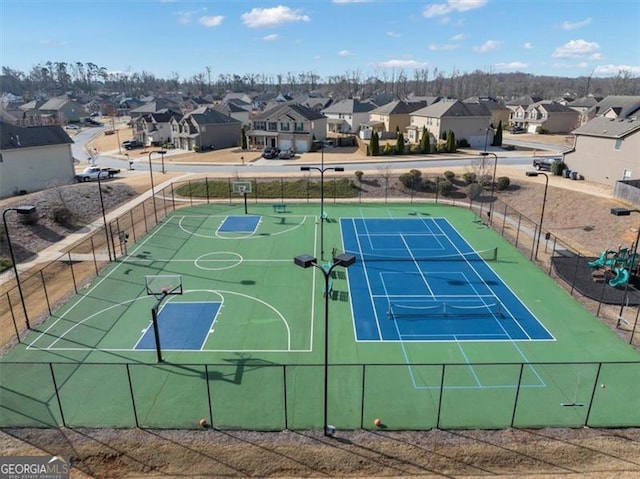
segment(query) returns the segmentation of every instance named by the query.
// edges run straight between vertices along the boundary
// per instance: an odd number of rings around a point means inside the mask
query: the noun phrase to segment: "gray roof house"
[[[493,130],[491,126],[491,113],[484,103],[467,103],[457,100],[442,100],[431,105],[415,111],[410,114],[410,124],[407,128],[407,137],[411,143],[419,143],[424,128],[437,139],[441,137],[444,132],[453,131],[457,140],[466,139],[471,146],[481,148],[493,141]]]
[[[544,100],[539,102],[529,105],[524,112],[524,118],[521,125],[531,133],[537,133],[542,130],[552,134],[557,134],[568,133],[579,125],[579,113],[567,106],[550,100]],[[520,118],[519,111],[517,116]]]
[[[24,192],[32,192],[51,187],[52,184],[66,184],[73,180],[75,173],[71,148],[72,140],[60,125],[23,127],[0,122],[0,197],[6,197]]]
[[[160,111],[140,116],[132,120],[133,134],[133,138],[143,142],[146,145],[162,145],[171,142],[171,127],[170,122],[173,117],[178,121],[184,116],[179,112],[168,109],[162,109]]]
[[[362,102],[356,99],[345,99],[332,104],[321,111],[327,118],[327,127],[329,133],[356,133],[360,130],[360,125],[369,122],[369,112],[375,109],[376,105],[368,101]]]
[[[63,97],[52,98],[47,101],[38,108],[42,122],[46,124],[63,124],[72,123],[80,121],[81,117],[87,115],[86,109],[76,101]]]
[[[221,149],[239,146],[242,126],[241,122],[210,107],[202,107],[188,113],[180,119],[174,117],[170,119],[171,131],[171,141],[175,148],[190,151],[206,151],[214,149]]]
[[[253,118],[251,130],[247,132],[250,148],[261,149],[268,147],[277,147],[281,149],[293,149],[299,153],[310,151],[313,140],[319,141],[326,139],[327,123],[327,118],[318,112],[302,105],[294,103],[285,103],[260,113]]]
[[[612,186],[621,180],[640,179],[640,121],[639,117],[623,118],[615,118],[597,117],[582,125],[572,132],[575,136],[575,141],[573,149],[565,154],[565,161],[570,169],[576,171],[587,180]]]

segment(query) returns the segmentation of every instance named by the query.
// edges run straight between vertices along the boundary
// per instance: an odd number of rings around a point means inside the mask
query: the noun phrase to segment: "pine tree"
[[[401,155],[403,154],[405,149],[404,138],[402,133],[399,133],[398,136],[396,146],[396,154]]]
[[[447,134],[447,142],[446,144],[447,152],[451,153],[455,153],[457,151],[455,135],[453,131],[449,130]]]
[[[247,148],[247,139],[245,127],[243,127],[241,131],[241,148],[242,150],[246,150]]]
[[[500,121],[493,139],[492,146],[501,146],[502,144],[503,135],[502,126],[502,121]]]
[[[379,141],[377,132],[373,131],[370,142],[370,152],[371,156],[378,156],[379,154]]]

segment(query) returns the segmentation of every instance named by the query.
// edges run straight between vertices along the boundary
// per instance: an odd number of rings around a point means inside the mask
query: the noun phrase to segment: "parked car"
[[[512,134],[517,134],[526,133],[526,130],[522,127],[518,126],[514,126],[508,131]]]
[[[287,149],[285,149],[279,152],[278,157],[280,159],[289,159],[294,157],[295,155],[295,151],[291,148]]]
[[[73,130],[80,130],[80,127],[77,125],[73,124],[69,124],[65,126],[66,129]]]
[[[266,159],[272,159],[277,158],[280,152],[280,149],[275,147],[269,147],[265,148],[262,154],[262,157]]]
[[[141,148],[145,145],[140,141],[138,140],[132,140],[128,141],[124,141],[122,145],[125,149],[129,150],[137,148]]]
[[[86,123],[95,126],[102,126],[103,124],[97,121],[92,118],[85,118],[84,121]]]
[[[553,165],[554,164],[562,161],[562,158],[556,157],[533,157],[533,166],[538,170],[545,170],[550,171]]]
[[[120,169],[110,168],[103,168],[96,166],[91,166],[86,168],[80,173],[75,175],[76,182],[85,182],[93,180],[111,178],[120,172]]]

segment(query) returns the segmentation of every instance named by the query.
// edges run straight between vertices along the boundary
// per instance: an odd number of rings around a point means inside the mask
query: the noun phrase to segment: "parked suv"
[[[129,150],[136,148],[142,148],[144,145],[141,141],[137,140],[132,140],[128,141],[124,141],[122,146],[126,149]]]
[[[519,134],[524,133],[527,131],[522,127],[518,126],[514,126],[508,131],[512,134]]]
[[[557,163],[562,161],[562,158],[554,157],[537,157],[533,159],[533,166],[538,170],[546,170],[550,171],[553,164]]]
[[[286,149],[279,152],[278,157],[280,159],[289,159],[294,157],[296,155],[295,154],[294,150],[290,148],[291,149]]]
[[[269,147],[265,148],[262,154],[262,157],[266,159],[272,159],[277,158],[280,152],[281,151],[277,148],[273,147]]]

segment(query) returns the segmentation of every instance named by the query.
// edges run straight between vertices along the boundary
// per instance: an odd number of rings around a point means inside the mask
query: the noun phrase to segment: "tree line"
[[[187,96],[223,95],[229,92],[279,92],[294,95],[313,91],[336,98],[368,98],[382,92],[391,93],[400,99],[412,95],[463,98],[478,96],[508,99],[528,95],[551,99],[569,94],[576,98],[590,94],[599,96],[616,95],[640,95],[640,77],[633,77],[626,69],[613,76],[604,78],[592,76],[566,77],[546,76],[523,73],[496,73],[477,70],[469,73],[453,72],[447,73],[437,68],[422,68],[409,71],[402,69],[380,69],[368,75],[357,69],[324,78],[312,71],[298,73],[292,72],[277,74],[254,73],[242,74],[217,73],[208,65],[200,73],[182,78],[179,72],[171,72],[168,78],[160,78],[149,72],[110,72],[107,68],[93,63],[48,61],[34,65],[28,73],[3,65],[0,80],[3,91],[21,95],[27,101],[42,93],[54,96],[69,92],[96,94],[120,93],[129,96],[169,93],[178,91]]]

